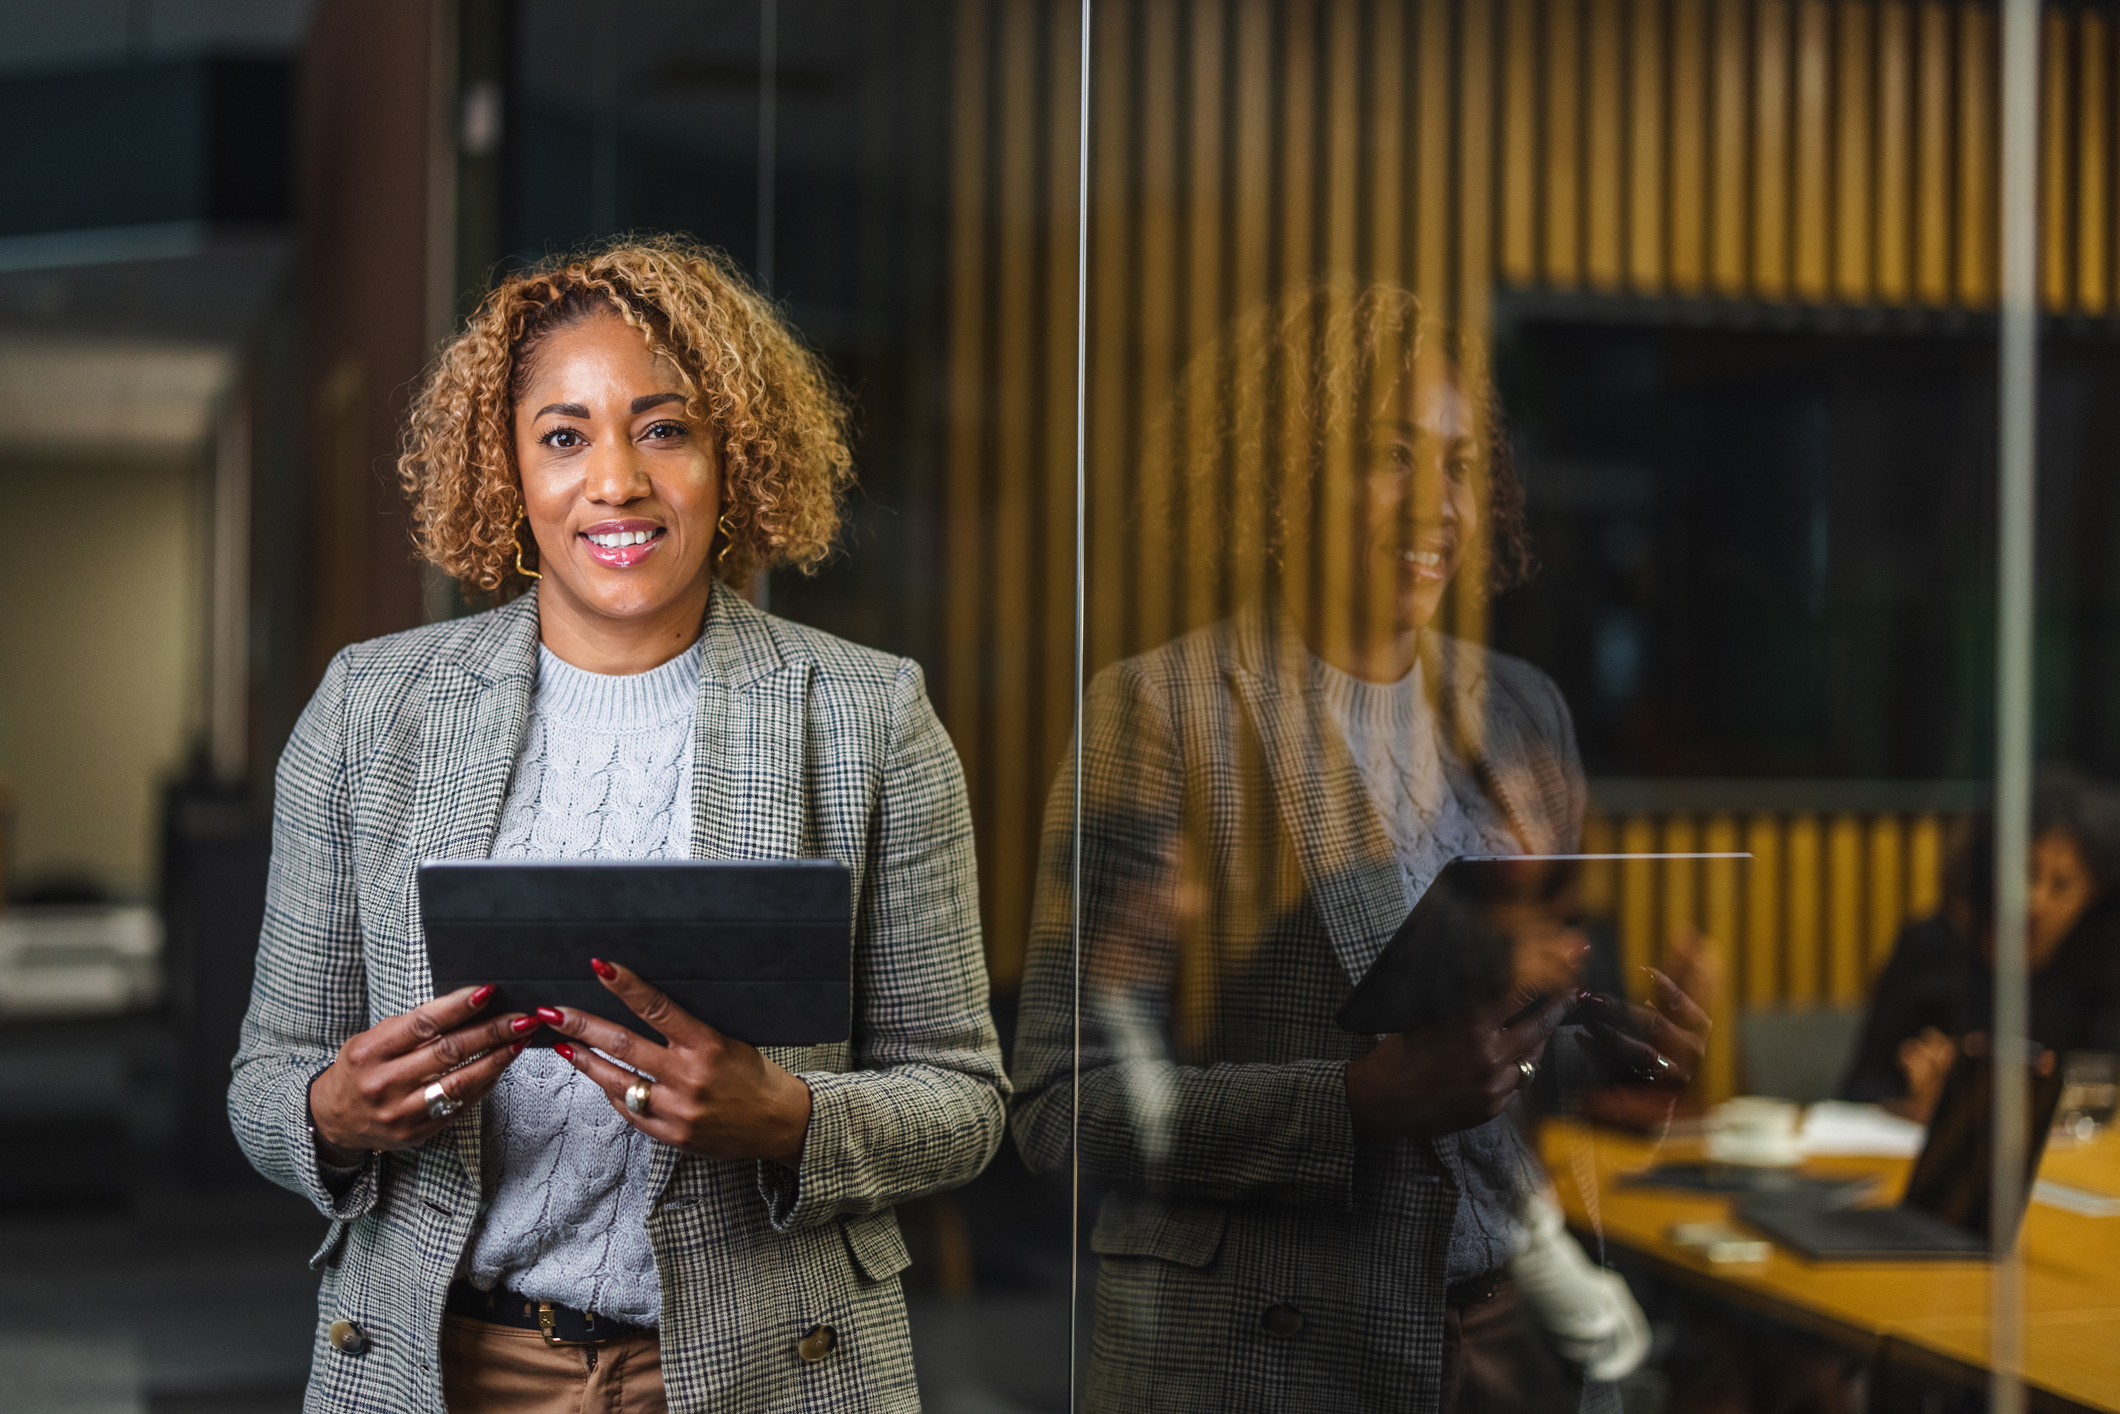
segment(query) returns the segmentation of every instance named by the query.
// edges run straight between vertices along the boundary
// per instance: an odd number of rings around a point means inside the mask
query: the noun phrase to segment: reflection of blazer
[[[1076,1143],[1083,1182],[1107,1189],[1092,1237],[1100,1267],[1088,1405],[1093,1411],[1432,1409],[1438,1404],[1446,1253],[1457,1187],[1434,1142],[1356,1143],[1345,1102],[1343,1067],[1374,1041],[1337,1030],[1332,1016],[1406,913],[1396,861],[1354,763],[1318,696],[1313,662],[1284,621],[1255,611],[1115,665],[1097,676],[1083,717],[1080,908],[1082,995],[1080,1081],[1074,1081],[1069,891],[1071,772],[1064,768],[1049,811],[1015,1065],[1015,1138],[1033,1169],[1062,1175]],[[1436,710],[1529,851],[1569,850],[1579,834],[1585,796],[1567,707],[1544,674],[1516,659],[1432,634],[1424,648]]]
[[[652,1161],[649,1228],[662,1287],[662,1367],[672,1410],[917,1410],[899,1273],[908,1261],[891,1206],[971,1179],[999,1147],[1007,1085],[987,1007],[970,827],[958,760],[925,696],[918,667],[767,616],[717,586],[711,596],[692,744],[695,858],[833,857],[853,870],[854,1041],[769,1055],[808,1081],[815,1107],[799,1177],[771,1164],[713,1162],[658,1145]],[[306,1089],[350,1034],[429,999],[432,989],[413,890],[417,862],[488,854],[532,696],[539,632],[534,592],[499,610],[350,647],[335,658],[280,761],[272,867],[255,983],[228,1105],[251,1162],[329,1215],[308,1411],[443,1411],[437,1350],[443,1295],[471,1235],[480,1197],[481,1115],[473,1108],[419,1149],[372,1160],[344,1197],[323,1188],[306,1123]],[[835,1351],[816,1365],[800,1361],[795,1345],[817,1323],[837,1332]],[[368,1334],[366,1350],[343,1354],[324,1337],[344,1317]]]

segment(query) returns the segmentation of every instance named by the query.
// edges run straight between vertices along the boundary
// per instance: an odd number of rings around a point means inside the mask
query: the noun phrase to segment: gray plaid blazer
[[[1094,680],[1083,719],[1080,896],[1082,1025],[1076,1074],[1069,885],[1072,772],[1065,766],[1049,807],[1015,1062],[1014,1137],[1032,1169],[1060,1176],[1077,1155],[1084,1184],[1105,1190],[1090,1244],[1100,1257],[1086,1407],[1098,1411],[1434,1410],[1439,1400],[1445,1261],[1458,1188],[1433,1141],[1356,1142],[1344,1097],[1343,1067],[1375,1042],[1337,1029],[1333,1015],[1406,914],[1396,860],[1350,754],[1322,704],[1312,659],[1283,618],[1256,610],[1110,667]],[[1423,647],[1436,708],[1529,851],[1566,850],[1578,837],[1586,798],[1568,710],[1550,679],[1522,661],[1432,634]]]
[[[663,1373],[673,1411],[912,1410],[919,1407],[898,1274],[909,1262],[892,1205],[972,1179],[1001,1143],[1007,1085],[988,1008],[971,829],[959,763],[914,665],[763,614],[717,586],[710,599],[692,748],[694,856],[709,858],[833,857],[853,871],[855,1020],[852,1043],[768,1053],[810,1084],[815,1107],[799,1175],[770,1164],[717,1163],[661,1146],[653,1157],[649,1227],[661,1282]],[[438,1342],[443,1298],[480,1209],[481,1116],[474,1107],[420,1149],[371,1159],[351,1189],[336,1198],[323,1184],[307,1127],[307,1089],[349,1035],[431,998],[431,983],[414,892],[419,861],[488,855],[533,692],[539,624],[534,592],[494,611],[356,645],[335,657],[279,762],[272,863],[254,987],[228,1100],[234,1130],[255,1167],[329,1216],[307,1411],[443,1411]],[[817,1323],[837,1331],[835,1352],[814,1366],[797,1358],[796,1342]],[[362,1354],[341,1353],[324,1335],[343,1316],[369,1335]]]

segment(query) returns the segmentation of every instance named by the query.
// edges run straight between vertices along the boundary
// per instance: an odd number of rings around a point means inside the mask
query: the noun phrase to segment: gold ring
[[[628,1112],[636,1116],[647,1117],[651,1111],[651,1100],[652,1082],[645,1080],[638,1080],[627,1087],[625,1094],[625,1105]]]
[[[422,1097],[430,1117],[439,1119],[451,1116],[461,1108],[461,1103],[450,1095],[439,1079],[425,1086]]]

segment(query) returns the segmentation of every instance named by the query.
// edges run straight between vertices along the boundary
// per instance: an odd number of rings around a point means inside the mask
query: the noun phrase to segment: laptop
[[[588,1011],[659,1042],[662,1038],[592,976],[592,956],[622,963],[666,992],[681,1008],[724,1033],[755,1045],[804,1046],[845,1041],[851,1034],[852,919],[849,871],[838,861],[432,861],[420,866],[416,887],[436,996],[469,984],[492,984],[498,989],[489,1011],[531,1011],[542,1005]],[[556,1033],[544,1027],[525,1039],[532,1045],[552,1045]]]
[[[1740,1200],[1735,1211],[1740,1220],[1813,1261],[1980,1259],[2013,1244],[2063,1084],[2053,1052],[2041,1050],[2024,1061],[2028,1084],[2024,1180],[2017,1209],[2001,1234],[1992,1233],[1991,1146],[1994,1058],[1969,1046],[1949,1070],[1926,1141],[1898,1206],[1878,1208],[1827,1206],[1792,1195],[1756,1193]]]

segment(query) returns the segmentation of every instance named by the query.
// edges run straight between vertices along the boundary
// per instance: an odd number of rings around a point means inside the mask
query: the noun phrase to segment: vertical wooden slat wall
[[[1166,416],[1180,369],[1235,316],[1297,281],[1336,274],[1406,283],[1437,313],[1482,329],[1497,287],[1759,301],[1983,308],[1996,289],[1997,19],[1983,0],[1100,0],[1093,39],[1087,646],[1090,670],[1226,612],[1253,570],[1223,543],[1231,527],[1214,503],[1145,495],[1136,474],[1146,439],[1200,436]],[[1065,0],[959,0],[952,179],[946,653],[937,693],[967,769],[979,831],[995,983],[1012,987],[1020,968],[1041,809],[1071,727],[1076,8]],[[2103,316],[2115,305],[2114,25],[2099,9],[2054,9],[2044,27],[2042,299],[2053,310]],[[1835,933],[1823,876],[1779,902],[1786,936],[1816,940],[1816,953],[1777,960],[1776,1000],[1829,996],[1875,960],[1880,914]],[[1287,548],[1289,575],[1324,585],[1347,519],[1327,503]],[[1749,1001],[1767,977],[1740,948],[1733,991]],[[1784,863],[1828,843],[1816,828],[1777,842]],[[1907,824],[1905,876],[1915,881],[1925,836]]]

